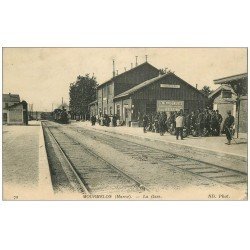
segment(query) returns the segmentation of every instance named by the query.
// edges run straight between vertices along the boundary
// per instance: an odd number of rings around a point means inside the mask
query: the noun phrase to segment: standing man
[[[216,113],[213,109],[210,119],[211,135],[214,136],[216,135],[217,136],[219,135],[219,131],[217,130],[218,128],[218,122],[216,114]]]
[[[164,115],[165,114],[161,113],[159,115],[159,121],[158,119],[159,127],[159,132],[161,136],[163,136],[165,131],[165,122]]]
[[[225,119],[223,127],[223,130],[226,135],[228,142],[226,144],[230,145],[231,144],[232,136],[232,130],[234,122],[234,116],[231,115],[231,111],[229,111],[227,112],[228,116],[226,119]]]
[[[183,140],[183,130],[184,120],[183,116],[181,112],[178,112],[175,122],[176,122],[176,139],[178,140],[180,134],[181,140]]]
[[[93,114],[91,117],[91,122],[93,127],[94,126],[96,122],[96,118]]]
[[[219,110],[216,110],[216,115],[217,123],[217,127],[218,135],[220,135],[221,129],[221,124],[223,119],[221,113],[220,115]]]
[[[146,114],[144,114],[143,119],[143,132],[146,133],[146,130],[148,126],[148,118]]]

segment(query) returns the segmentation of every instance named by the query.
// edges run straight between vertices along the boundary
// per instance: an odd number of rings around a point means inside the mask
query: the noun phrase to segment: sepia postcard
[[[113,200],[117,201],[128,200],[152,201],[157,200],[202,200],[207,201],[224,200],[248,200],[248,161],[247,157],[248,141],[247,133],[248,123],[248,75],[247,68],[248,48],[159,48],[100,48],[70,48],[6,47],[1,50],[3,55],[2,124],[2,180],[3,200]]]

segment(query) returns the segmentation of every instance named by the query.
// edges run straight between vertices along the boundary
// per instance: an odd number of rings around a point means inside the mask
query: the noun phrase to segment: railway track
[[[200,160],[193,159],[173,153],[167,152],[162,150],[147,146],[125,139],[118,138],[114,136],[110,135],[106,133],[97,132],[88,129],[86,134],[86,130],[77,128],[72,128],[71,128],[79,133],[83,133],[87,136],[90,136],[94,140],[98,142],[103,143],[121,152],[141,161],[153,161],[166,164],[171,166],[182,171],[186,171],[195,176],[200,177],[212,182],[229,187],[236,189],[240,189],[247,184],[247,174],[241,172],[236,170],[233,170],[211,163],[204,162]]]
[[[146,190],[149,191],[144,185],[120,169],[110,163],[92,151],[84,145],[60,130],[58,126],[52,126],[47,122],[43,122],[43,127],[47,137],[48,135],[55,146],[61,155],[61,161],[64,161],[63,165],[63,169],[74,191],[84,194],[100,194],[104,193],[109,194],[113,192],[120,193],[127,193],[125,194],[143,192]]]

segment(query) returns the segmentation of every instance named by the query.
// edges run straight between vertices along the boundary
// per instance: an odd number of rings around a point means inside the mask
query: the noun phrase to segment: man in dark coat
[[[96,118],[93,114],[91,117],[91,122],[93,127],[94,126],[96,122]]]
[[[234,123],[234,116],[231,115],[231,111],[226,112],[228,113],[228,117],[225,119],[223,127],[223,130],[226,135],[228,142],[226,144],[230,145],[231,144],[232,136],[232,130]]]
[[[211,115],[210,118],[210,119],[211,135],[215,136],[219,135],[218,125],[219,124],[216,114],[217,113],[213,110]]]
[[[159,117],[158,121],[159,125],[159,132],[161,136],[163,136],[165,131],[165,120],[164,113],[160,113],[158,117]]]
[[[143,120],[143,132],[146,133],[146,128],[147,130],[149,120],[147,115],[145,114],[144,113]]]
[[[217,124],[217,129],[219,134],[220,134],[221,128],[221,124],[223,119],[221,113],[220,115],[219,110],[216,110],[216,114]]]
[[[204,135],[203,134],[205,125],[204,112],[203,112],[199,110],[196,121],[198,134],[200,136]]]

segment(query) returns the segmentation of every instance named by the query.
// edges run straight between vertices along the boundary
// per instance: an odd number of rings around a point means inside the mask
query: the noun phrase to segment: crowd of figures
[[[109,127],[110,125],[114,127],[118,126],[117,125],[117,122],[119,118],[117,115],[110,116],[106,114],[102,115],[104,116],[97,117],[93,115],[92,117],[91,115],[91,123],[93,127],[97,121],[98,123],[98,124],[102,126],[106,126]],[[112,125],[111,123],[112,121]]]
[[[142,119],[143,127],[144,132],[150,131],[158,133],[162,136],[166,131],[175,136],[179,127],[183,128],[182,129],[182,137],[185,137],[189,135],[196,136],[219,136],[221,131],[222,117],[218,110],[217,111],[205,109],[203,110],[198,110],[194,112],[188,113],[184,113],[183,110],[172,112],[171,111],[169,116],[164,112],[152,113],[148,115],[145,114]],[[179,115],[183,118],[178,118]]]
[[[163,135],[167,132],[173,135],[176,135],[177,140],[180,136],[181,139],[190,135],[196,137],[202,136],[203,137],[214,136],[218,136],[222,133],[226,134],[229,144],[232,139],[233,133],[234,118],[229,110],[228,116],[225,120],[222,127],[223,119],[221,115],[218,110],[214,110],[206,109],[202,110],[198,110],[190,112],[192,113],[183,112],[183,110],[170,112],[169,117],[166,112],[159,112],[141,115],[140,114],[138,118],[139,126],[142,127],[144,132],[150,131]],[[97,118],[96,116],[91,116],[91,122],[93,126],[97,122],[102,126],[111,126],[115,127],[120,117],[116,115],[110,116],[106,114]],[[120,125],[124,125],[124,122],[119,124]]]

